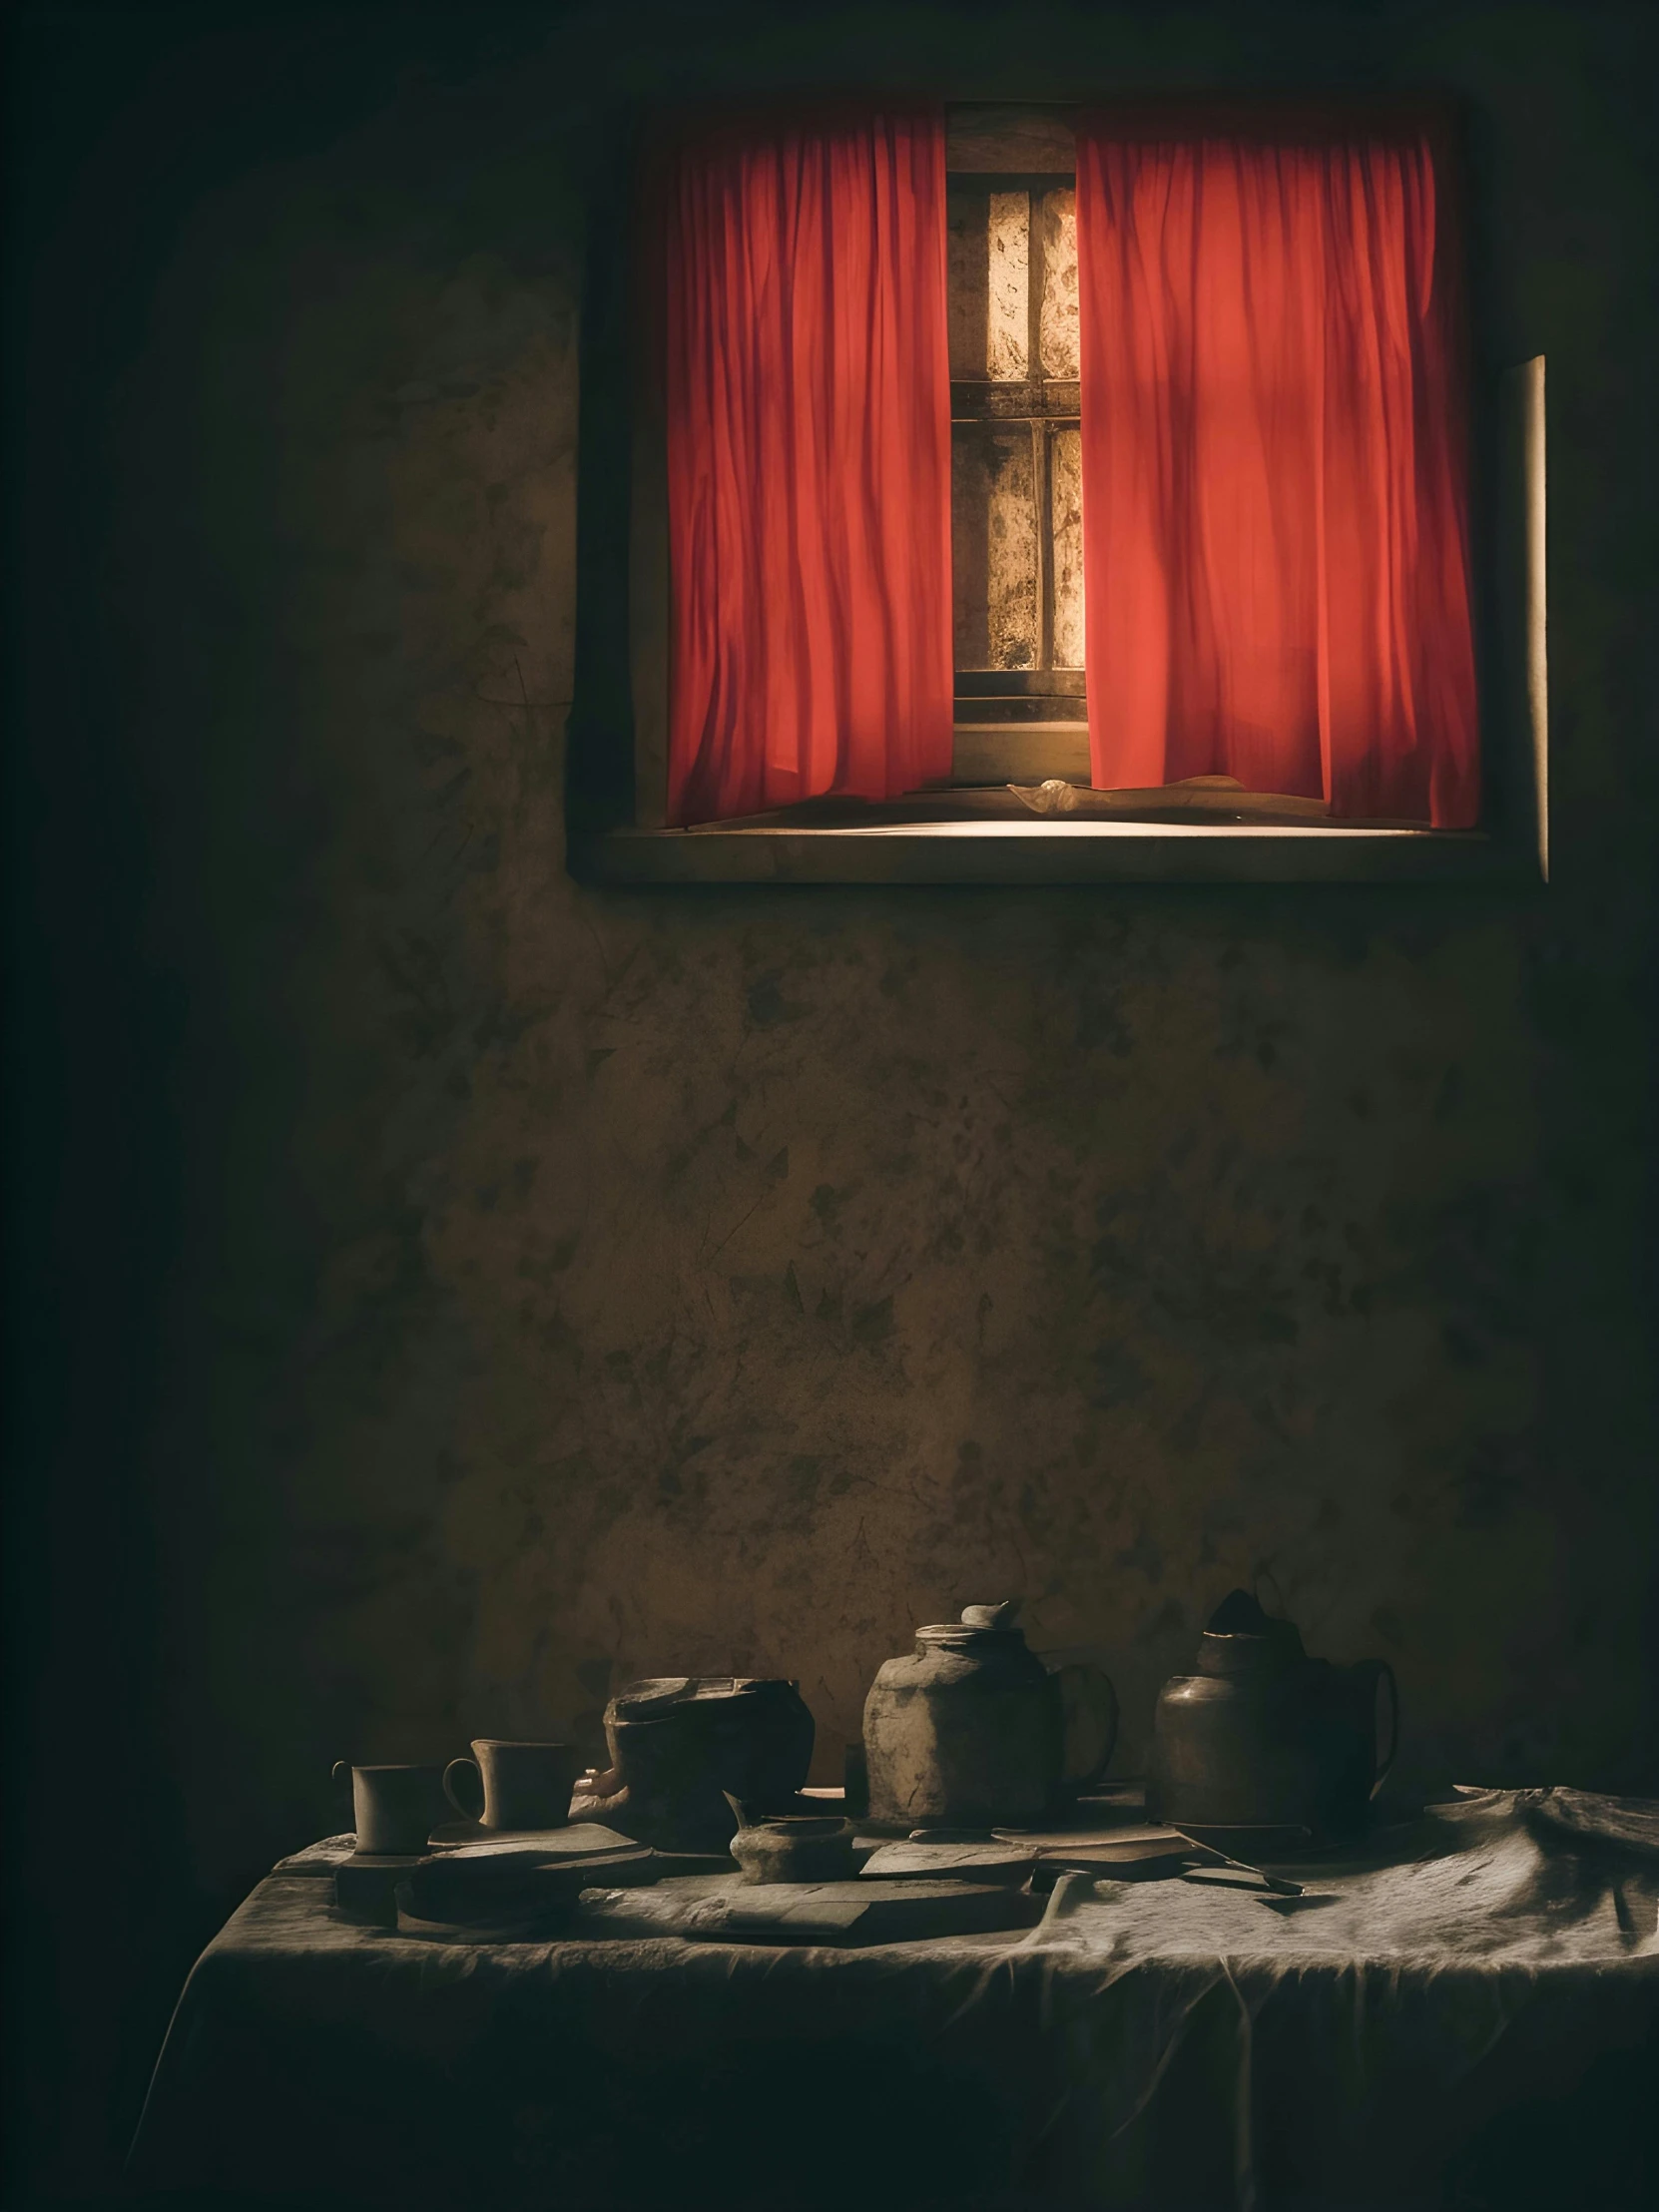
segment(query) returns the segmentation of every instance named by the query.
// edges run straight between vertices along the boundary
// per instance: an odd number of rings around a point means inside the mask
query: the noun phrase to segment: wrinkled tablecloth
[[[1659,1805],[1541,1790],[1470,1793],[1298,1874],[1309,1894],[1272,1902],[1253,1886],[1061,1878],[1041,1927],[849,1951],[655,1939],[435,1943],[352,1925],[332,1906],[329,1873],[351,1842],[335,1838],[281,1863],[239,1910],[193,1969],[162,2053],[130,2162],[138,2185],[469,2212],[816,2212],[832,2204],[1004,2212],[1470,2212],[1482,2206],[1592,2212],[1659,2203]]]

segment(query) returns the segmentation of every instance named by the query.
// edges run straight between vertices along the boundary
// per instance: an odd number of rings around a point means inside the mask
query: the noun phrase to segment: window
[[[970,787],[1089,780],[1084,652],[1082,487],[1075,154],[1070,124],[1060,113],[959,109],[948,115],[946,132],[954,684],[953,784]]]
[[[854,329],[884,330],[888,351],[880,466],[843,451],[801,498],[790,447],[838,433],[846,384],[812,387],[843,335],[779,311],[786,242],[836,236],[837,210],[787,199],[801,177],[762,160],[759,214],[706,261],[761,285],[729,319],[741,340],[720,370],[718,438],[668,418],[661,381],[642,376],[629,235],[596,222],[585,323],[578,680],[571,730],[572,867],[609,877],[995,880],[1160,876],[1418,876],[1514,862],[1542,845],[1541,534],[1500,519],[1491,606],[1498,646],[1488,670],[1487,808],[1479,831],[1446,833],[1375,817],[1362,776],[1332,821],[1318,795],[1263,809],[1248,793],[1284,789],[1263,776],[1214,773],[1287,758],[1276,700],[1313,697],[1297,638],[1223,608],[1270,708],[1251,720],[1205,671],[1216,640],[1165,624],[1159,693],[1137,693],[1147,573],[1183,621],[1203,595],[1188,571],[1206,516],[1136,566],[1127,553],[1144,518],[1122,487],[1149,473],[1224,501],[1237,489],[1191,435],[1190,367],[1136,369],[1136,350],[1172,342],[1101,260],[1103,194],[1137,172],[1091,111],[994,105],[948,111],[937,188],[928,186],[923,130],[883,142],[882,162],[910,162],[909,198],[865,194],[871,246],[802,283],[810,317],[822,295],[847,291]],[[669,814],[673,714],[685,720],[686,608],[744,567],[744,529],[774,534],[742,611],[742,650],[716,635],[701,701],[727,717],[712,758],[731,765],[735,713],[768,748],[764,781],[720,790],[706,779]],[[780,521],[813,510],[845,539],[840,506],[866,495],[854,551],[815,600],[801,578],[825,550],[813,536],[776,543]],[[1504,478],[1512,513],[1541,514],[1541,362],[1518,381],[1514,405],[1531,426]],[[734,491],[738,534],[673,545],[675,514],[707,515]],[[1088,127],[1095,250],[1078,264],[1078,115]],[[856,292],[907,222],[911,262],[879,296]],[[925,255],[937,238],[944,360],[932,360]],[[1222,601],[1278,556],[1246,533]],[[813,747],[771,743],[817,685]],[[1071,811],[1038,820],[1027,799],[1048,778]],[[847,624],[845,608],[874,576],[876,621]],[[914,595],[919,612],[892,628],[880,592]],[[1082,557],[1089,513],[1101,566],[1091,594]],[[770,316],[772,355],[737,359]],[[1239,758],[1201,758],[1212,725]],[[633,721],[633,794],[617,734]],[[1350,242],[1322,249],[1347,283]],[[839,782],[855,725],[864,765]],[[695,500],[670,478],[694,460]],[[1366,624],[1337,622],[1339,640],[1366,640]],[[1111,354],[1121,381],[1102,388],[1098,365]],[[936,421],[927,379],[947,376]],[[709,200],[731,212],[731,178]],[[1286,412],[1279,385],[1259,405]],[[1084,512],[1085,483],[1108,485]],[[753,667],[771,688],[733,679]],[[1409,657],[1412,624],[1393,623]]]

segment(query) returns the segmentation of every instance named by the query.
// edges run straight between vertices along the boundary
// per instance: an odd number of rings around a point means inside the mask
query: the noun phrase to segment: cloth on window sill
[[[350,1844],[339,1838],[283,1861],[208,1947],[182,1996],[133,2153],[141,2186],[351,2197],[357,2205],[501,2212],[568,2203],[633,2212],[702,2207],[953,2206],[953,2212],[1422,2212],[1646,2204],[1659,2187],[1650,2120],[1659,2068],[1659,1806],[1563,1791],[1474,1792],[1349,1854],[1296,1869],[1307,1897],[1272,1901],[1250,1885],[1062,1880],[1038,1929],[847,1951],[658,1939],[435,1943],[360,1928],[335,1913],[325,1877]]]

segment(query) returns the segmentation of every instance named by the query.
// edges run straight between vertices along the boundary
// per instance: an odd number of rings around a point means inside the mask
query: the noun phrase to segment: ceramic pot
[[[604,1718],[612,1765],[579,1785],[572,1816],[604,1821],[629,1836],[671,1852],[725,1851],[738,1823],[728,1798],[738,1798],[760,1815],[789,1806],[808,1775],[815,1735],[813,1718],[793,1681],[761,1678],[685,1677],[637,1681],[611,1700]]]
[[[913,1654],[889,1660],[879,1669],[866,1701],[863,1724],[869,1828],[876,1833],[907,1834],[914,1829],[1033,1825],[1049,1818],[1103,1775],[1117,1735],[1117,1700],[1110,1681],[1098,1668],[1081,1663],[1050,1671],[1013,1624],[1018,1601],[965,1607],[960,1621],[918,1628]]]
[[[1241,1832],[1282,1831],[1314,1847],[1349,1840],[1364,1830],[1371,1801],[1392,1765],[1398,1743],[1398,1699],[1392,1669],[1380,1659],[1343,1667],[1307,1655],[1294,1623],[1268,1616],[1248,1592],[1234,1591],[1212,1617],[1202,1637],[1194,1674],[1171,1677],[1158,1697],[1148,1779],[1147,1814],[1195,1836],[1239,1839]],[[1384,1685],[1389,1695],[1389,1733],[1386,1754],[1378,1758],[1377,1693]]]
[[[729,1848],[747,1884],[818,1882],[850,1879],[855,1872],[852,1825],[846,1820],[832,1817],[787,1816],[742,1826],[733,1837]]]

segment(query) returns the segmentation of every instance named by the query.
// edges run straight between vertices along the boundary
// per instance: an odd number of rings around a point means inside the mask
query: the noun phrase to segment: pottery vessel
[[[820,1882],[850,1879],[856,1870],[853,1848],[853,1827],[847,1820],[831,1817],[786,1816],[741,1826],[731,1840],[730,1850],[747,1884]]]
[[[919,1627],[913,1654],[887,1661],[879,1670],[866,1700],[862,1727],[871,1831],[901,1835],[917,1829],[1030,1825],[1051,1817],[1104,1773],[1115,1741],[1118,1703],[1109,1679],[1094,1666],[1077,1664],[1050,1671],[1013,1623],[1018,1601],[965,1607],[960,1621]]]
[[[353,1766],[341,1760],[332,1767],[332,1778],[337,1784],[349,1777],[352,1792],[355,1850],[360,1855],[389,1856],[415,1855],[425,1851],[430,1831],[443,1818],[446,1810],[441,1789],[442,1770],[437,1765],[389,1764]]]
[[[738,1824],[728,1797],[738,1799],[757,1817],[789,1808],[809,1772],[815,1736],[814,1721],[793,1680],[723,1677],[655,1678],[632,1684],[609,1702],[604,1719],[612,1765],[579,1784],[572,1817],[603,1820],[623,1833],[666,1851],[725,1851]]]
[[[1147,1814],[1191,1834],[1233,1836],[1245,1831],[1298,1833],[1313,1848],[1352,1839],[1366,1826],[1370,1802],[1392,1765],[1398,1742],[1398,1697],[1391,1667],[1378,1659],[1344,1667],[1307,1655],[1294,1623],[1269,1616],[1248,1592],[1233,1591],[1202,1634],[1195,1672],[1170,1678],[1157,1701],[1147,1795]],[[1377,1705],[1380,1686],[1388,1692],[1389,1726],[1386,1754],[1378,1754]]]
[[[568,1744],[477,1739],[471,1743],[471,1757],[451,1760],[443,1773],[443,1790],[456,1811],[491,1831],[530,1831],[560,1828],[568,1823],[574,1786],[581,1762],[574,1747]],[[464,1802],[463,1789],[475,1802]]]

